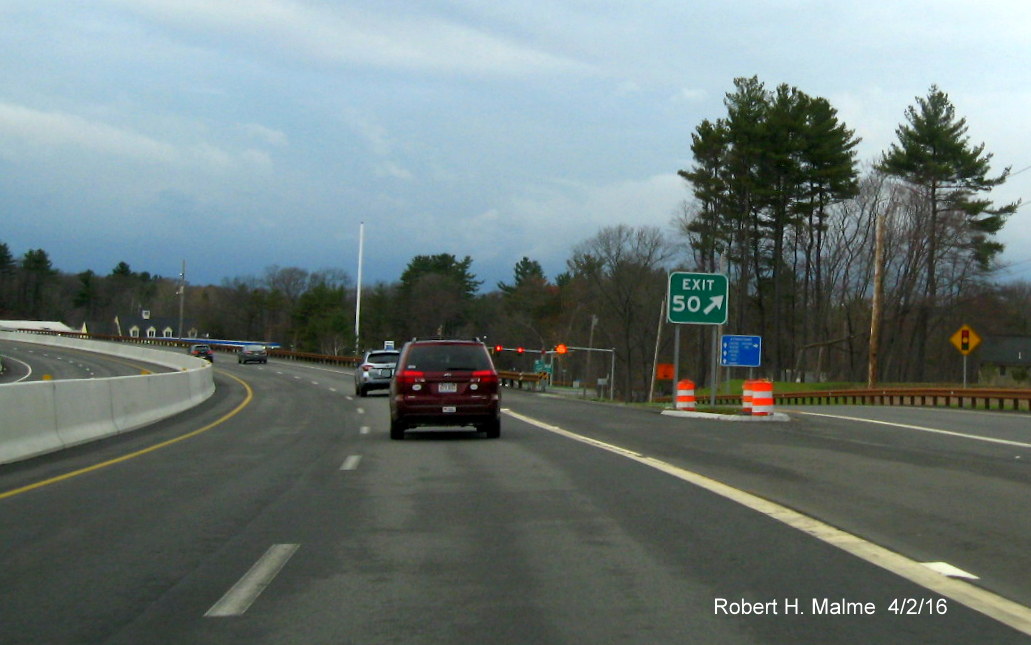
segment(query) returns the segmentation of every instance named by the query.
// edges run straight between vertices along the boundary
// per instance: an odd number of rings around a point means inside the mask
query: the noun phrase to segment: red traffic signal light
[[[521,345],[520,347],[517,347],[516,352],[520,354],[524,353],[525,350],[524,349]]]
[[[503,349],[504,349],[502,345],[499,344],[494,346],[494,349],[495,353],[499,353],[503,351]]]
[[[555,352],[558,354],[566,354],[568,351],[568,347],[564,344],[558,344],[555,348]]]

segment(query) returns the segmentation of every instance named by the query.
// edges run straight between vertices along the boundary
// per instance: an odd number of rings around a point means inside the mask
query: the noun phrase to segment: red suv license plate
[[[457,392],[457,383],[440,383],[438,386],[438,392],[445,393],[453,393]]]

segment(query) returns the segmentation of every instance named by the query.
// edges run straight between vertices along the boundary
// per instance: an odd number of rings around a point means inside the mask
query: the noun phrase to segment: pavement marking
[[[1031,443],[1027,443],[968,434],[964,433],[908,424],[839,415],[792,410],[793,413],[821,417],[863,422],[872,424],[892,426],[925,432],[945,435],[986,442],[1025,448],[1031,448]]]
[[[344,461],[340,468],[341,471],[351,471],[356,470],[362,458],[360,455],[350,455]]]
[[[360,429],[360,434],[365,435],[369,434],[371,430],[372,429],[368,426],[362,426]]]
[[[6,359],[20,363],[27,368],[27,374],[24,376],[12,382],[20,382],[25,380],[31,377],[33,371],[31,365],[28,363],[12,357],[7,356]]]
[[[299,363],[294,365],[295,368],[300,369],[304,369],[327,372],[336,375],[348,375],[353,373],[353,370],[318,367],[317,366],[302,364]]]
[[[955,601],[1025,634],[1031,635],[1031,608],[935,570],[921,563],[786,507],[702,475],[628,449],[587,437],[506,409],[502,411],[511,417],[552,433],[620,455],[702,488],[765,515],[923,587]]]
[[[358,415],[359,414],[365,414],[365,409],[360,407],[356,409]]]
[[[274,544],[266,552],[234,586],[203,615],[207,617],[225,617],[242,615],[268,586],[298,549],[300,544]]]
[[[955,578],[963,578],[978,581],[979,577],[956,567],[946,562],[924,562],[923,565],[944,575]]]
[[[11,497],[95,471],[142,456],[201,434],[229,420],[250,404],[253,398],[253,391],[249,384],[241,379],[227,372],[220,372],[237,381],[244,387],[246,394],[244,400],[229,412],[218,419],[200,428],[187,433],[134,452],[87,467],[14,489],[0,493],[0,500]]]

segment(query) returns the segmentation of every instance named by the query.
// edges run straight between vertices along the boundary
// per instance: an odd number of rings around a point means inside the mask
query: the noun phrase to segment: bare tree
[[[571,274],[588,286],[591,313],[598,316],[600,322],[599,331],[610,339],[615,348],[624,378],[624,396],[631,398],[634,392],[646,393],[654,367],[651,363],[655,337],[655,319],[665,293],[668,262],[673,256],[673,249],[659,228],[646,226],[635,229],[625,225],[604,228],[594,237],[576,246],[567,263]]]

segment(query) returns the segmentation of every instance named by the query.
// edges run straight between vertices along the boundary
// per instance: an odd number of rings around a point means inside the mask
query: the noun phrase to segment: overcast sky
[[[183,259],[192,284],[218,284],[225,278],[261,275],[271,265],[357,272],[359,222],[365,221],[365,283],[396,280],[414,255],[445,253],[473,257],[472,270],[491,291],[524,255],[540,262],[551,279],[562,270],[573,246],[612,224],[666,226],[689,192],[675,172],[690,165],[690,134],[702,120],[726,116],[722,101],[736,77],[757,75],[770,89],[783,82],[828,100],[862,140],[859,159],[871,163],[890,145],[907,109],[935,83],[950,96],[959,116],[967,118],[972,143],[986,143],[995,173],[1010,165],[1015,173],[1031,166],[1031,1],[845,1],[411,0],[0,0],[0,238],[19,259],[28,249],[45,248],[58,270],[106,274],[122,260],[135,270],[176,277]],[[1003,231],[1010,277],[1031,278],[1031,207],[1021,208]],[[1030,171],[1016,174],[991,196],[999,203],[1031,197]]]

